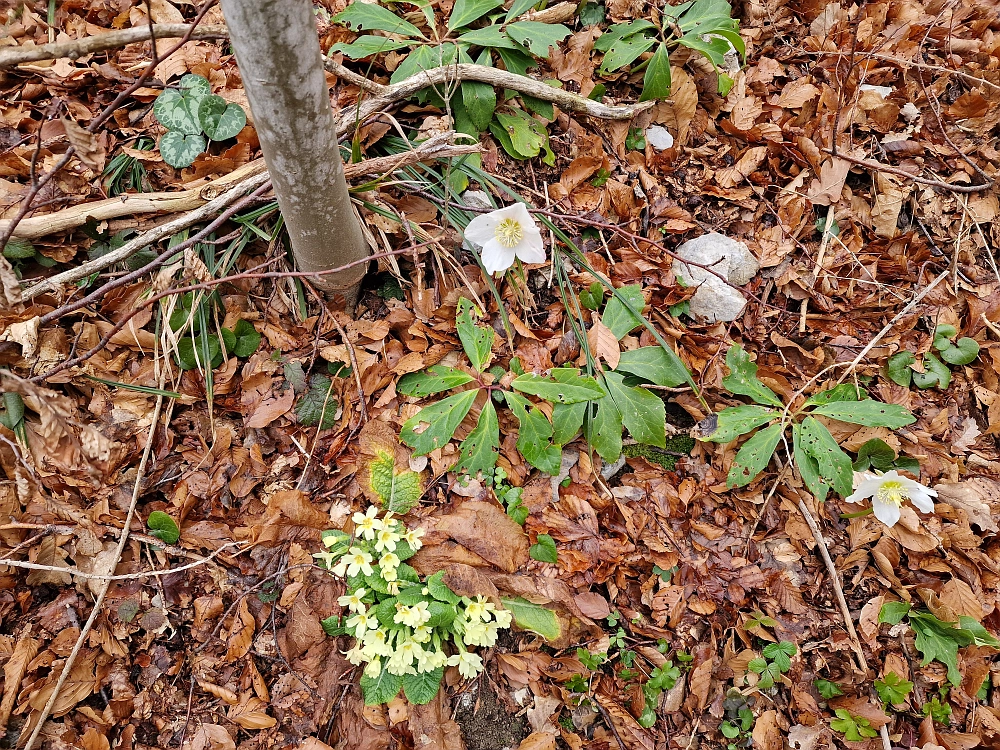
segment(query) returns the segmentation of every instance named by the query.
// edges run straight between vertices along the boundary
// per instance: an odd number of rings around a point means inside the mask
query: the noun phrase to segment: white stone
[[[892,87],[867,84],[860,85],[860,91],[872,91],[880,95],[884,99],[888,98],[892,94],[894,89]]]
[[[654,124],[645,130],[645,137],[648,144],[658,151],[662,151],[671,148],[674,142],[674,138],[666,128]]]
[[[467,207],[475,209],[488,209],[492,210],[494,207],[487,192],[479,190],[466,190],[461,197],[463,202]]]
[[[690,315],[708,323],[734,321],[741,313],[747,301],[740,291],[731,285],[746,285],[759,271],[759,264],[745,243],[734,240],[716,232],[712,232],[684,243],[677,250],[677,254],[687,261],[710,267],[728,280],[728,284],[707,269],[677,261],[674,265],[674,273],[682,284],[699,287],[689,301]]]

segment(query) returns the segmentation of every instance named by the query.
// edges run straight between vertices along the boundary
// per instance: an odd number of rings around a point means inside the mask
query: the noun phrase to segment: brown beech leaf
[[[528,562],[529,541],[520,525],[497,506],[486,502],[471,501],[463,503],[454,513],[439,518],[437,529],[502,570],[512,574]]]
[[[241,601],[234,616],[228,640],[228,644],[225,661],[232,662],[242,658],[248,653],[253,641],[256,625],[255,620],[248,607],[247,599],[245,596]]]

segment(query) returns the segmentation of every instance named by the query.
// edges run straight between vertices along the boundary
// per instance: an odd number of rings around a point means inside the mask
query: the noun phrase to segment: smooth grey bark
[[[323,65],[311,0],[222,0],[221,4],[264,157],[291,242],[293,258],[300,271],[323,271],[366,258],[370,251],[350,202]],[[352,310],[367,264],[360,264],[346,271],[311,278],[312,282],[326,294],[343,293]]]

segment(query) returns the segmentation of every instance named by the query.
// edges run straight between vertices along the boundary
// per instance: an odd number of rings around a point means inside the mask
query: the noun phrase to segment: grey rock
[[[710,267],[728,280],[729,284],[704,268],[675,261],[674,271],[679,281],[688,286],[698,286],[697,290],[689,302],[691,315],[707,323],[734,321],[742,313],[747,301],[740,291],[730,285],[743,285],[750,281],[759,271],[759,264],[745,243],[734,240],[714,231],[684,243],[676,250],[679,256],[688,261]]]
[[[662,151],[671,148],[674,143],[674,139],[670,132],[664,127],[657,125],[649,126],[645,131],[645,137],[648,144],[657,151]]]
[[[475,209],[492,209],[493,205],[490,200],[489,194],[484,191],[470,190],[466,190],[461,196],[462,201],[467,207]]]

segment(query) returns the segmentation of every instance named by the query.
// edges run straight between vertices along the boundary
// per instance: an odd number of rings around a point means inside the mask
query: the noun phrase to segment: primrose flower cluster
[[[365,666],[361,684],[366,703],[373,704],[388,702],[402,689],[411,703],[426,703],[435,696],[446,666],[457,666],[462,677],[473,678],[483,670],[482,657],[468,649],[495,645],[499,630],[511,626],[512,614],[484,597],[459,597],[444,584],[442,571],[422,581],[416,571],[405,562],[422,547],[423,528],[409,529],[389,511],[379,518],[379,509],[372,505],[366,513],[354,513],[354,536],[335,530],[323,532],[325,551],[314,554],[318,564],[347,581],[347,593],[337,601],[346,610],[341,618],[331,617],[321,623],[329,635],[350,635],[356,640],[346,656],[352,664]]]

